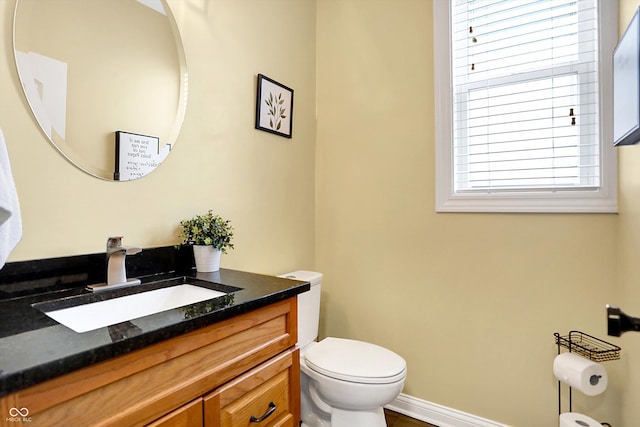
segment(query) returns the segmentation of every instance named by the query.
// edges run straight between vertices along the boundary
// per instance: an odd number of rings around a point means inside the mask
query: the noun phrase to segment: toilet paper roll
[[[589,417],[585,415],[579,413],[571,412],[567,412],[560,415],[559,427],[602,427],[601,423],[600,423]]]
[[[603,366],[587,359],[574,353],[563,353],[556,357],[553,364],[553,371],[557,379],[563,382],[589,396],[594,396],[603,393],[607,386],[607,373]]]

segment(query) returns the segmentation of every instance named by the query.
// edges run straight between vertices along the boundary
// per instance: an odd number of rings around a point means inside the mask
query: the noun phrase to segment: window
[[[617,1],[607,0],[434,0],[434,44],[436,119],[436,209],[440,211],[495,212],[615,212],[617,208],[617,160],[612,138],[611,62],[617,36]]]

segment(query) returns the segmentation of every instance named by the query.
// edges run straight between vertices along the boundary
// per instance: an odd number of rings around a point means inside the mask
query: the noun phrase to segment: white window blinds
[[[456,193],[487,193],[522,191],[594,190],[600,187],[600,145],[598,63],[598,4],[596,0],[452,0],[452,66],[453,186]]]

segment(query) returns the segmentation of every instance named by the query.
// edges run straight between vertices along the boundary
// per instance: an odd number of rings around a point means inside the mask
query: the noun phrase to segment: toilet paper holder
[[[618,337],[622,335],[622,333],[629,331],[640,331],[640,318],[630,316],[626,314],[618,307],[607,304],[606,306],[607,312],[607,317],[608,335]]]
[[[620,355],[621,347],[615,345],[580,331],[574,330],[563,336],[558,333],[554,333],[558,354],[560,354],[563,347],[569,350],[569,352],[575,353],[588,359],[594,362],[600,362],[616,360],[620,359]],[[558,396],[559,414],[562,414],[561,389],[561,382],[558,380]],[[572,412],[572,388],[569,386],[569,411]]]

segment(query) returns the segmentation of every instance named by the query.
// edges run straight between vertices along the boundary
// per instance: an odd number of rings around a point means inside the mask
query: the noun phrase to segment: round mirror
[[[154,170],[167,156],[176,140],[185,114],[187,94],[187,74],[185,57],[176,23],[165,0],[16,0],[14,19],[14,53],[19,76],[27,101],[38,124],[51,143],[72,163],[89,174],[107,180],[126,181],[142,177]]]

